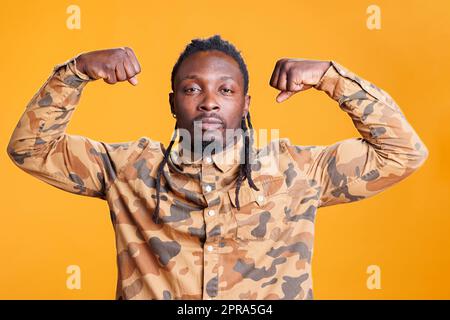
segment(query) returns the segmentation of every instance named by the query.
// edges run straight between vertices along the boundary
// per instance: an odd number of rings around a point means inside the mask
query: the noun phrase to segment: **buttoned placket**
[[[222,204],[219,185],[220,175],[231,170],[236,173],[238,162],[234,157],[240,155],[234,149],[240,150],[242,146],[242,138],[236,145],[225,151],[231,153],[231,158],[229,158],[230,154],[215,154],[211,156],[207,156],[195,162],[199,169],[200,183],[200,190],[206,201],[207,206],[203,210],[203,217],[206,231],[205,240],[203,247],[203,280],[202,299],[209,300],[219,298],[219,267],[221,250],[225,245],[224,234],[226,231],[223,225],[230,225],[229,216],[221,215],[219,211]],[[171,154],[171,158],[176,164],[180,165],[184,162],[188,164],[193,164],[187,155],[183,155],[184,159],[180,159],[179,155],[182,154],[182,150]]]
[[[219,254],[220,256],[219,247],[220,236],[224,230],[221,230],[219,218],[219,206],[221,202],[216,183],[217,175],[218,173],[211,157],[205,157],[202,162],[201,169],[201,187],[208,206],[203,210],[206,232],[206,238],[204,246],[204,253],[203,294],[203,298],[210,300],[216,298],[218,294],[218,286]]]

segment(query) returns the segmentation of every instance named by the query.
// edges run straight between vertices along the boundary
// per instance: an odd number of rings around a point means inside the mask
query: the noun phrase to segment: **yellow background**
[[[425,165],[406,180],[377,196],[355,203],[323,208],[318,211],[313,262],[313,282],[315,299],[450,299],[450,257],[449,154],[450,129],[449,60],[450,2],[445,0],[371,1],[354,0],[332,1],[157,1],[6,1],[0,3],[0,29],[2,48],[0,55],[1,120],[0,143],[1,218],[0,229],[0,299],[114,299],[117,272],[116,268],[114,236],[106,201],[73,195],[47,185],[19,170],[7,156],[6,147],[12,132],[27,103],[47,78],[56,64],[63,62],[81,52],[112,47],[129,46],[133,48],[142,66],[138,87],[125,82],[112,86],[100,81],[89,84],[85,89],[79,106],[66,132],[109,142],[130,141],[143,135],[168,143],[174,123],[169,110],[170,72],[179,54],[190,39],[218,33],[235,44],[246,60],[250,74],[251,107],[255,128],[280,128],[282,136],[299,145],[328,144],[358,135],[349,117],[324,93],[312,89],[297,95],[282,104],[275,103],[276,91],[267,84],[276,60],[283,57],[334,60],[390,93],[430,150],[430,155]],[[81,290],[66,289],[67,265],[79,265],[81,269]],[[68,30],[66,9],[71,3],[81,7],[81,30]],[[381,7],[381,30],[368,30],[366,9],[372,3]],[[378,265],[381,269],[381,290],[369,290],[366,286],[368,265]]]

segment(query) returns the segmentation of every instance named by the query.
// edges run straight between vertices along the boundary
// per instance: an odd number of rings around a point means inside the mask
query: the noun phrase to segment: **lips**
[[[222,128],[223,127],[223,123],[220,119],[213,117],[204,117],[197,121],[202,124],[201,125],[202,130],[217,130]]]
[[[212,117],[205,117],[200,120],[202,123],[215,124],[222,124],[222,121],[219,119]]]

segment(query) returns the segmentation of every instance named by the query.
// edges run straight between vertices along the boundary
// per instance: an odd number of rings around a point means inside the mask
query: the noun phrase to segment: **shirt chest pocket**
[[[270,179],[261,182],[255,183],[259,190],[258,192],[250,187],[247,182],[243,182],[239,192],[239,200],[240,210],[237,209],[235,198],[236,196],[236,188],[232,188],[227,192],[231,203],[231,210],[236,223],[236,238],[243,240],[255,240],[276,239],[290,227],[290,222],[285,219],[285,208],[289,207],[290,199],[283,177],[276,178]]]

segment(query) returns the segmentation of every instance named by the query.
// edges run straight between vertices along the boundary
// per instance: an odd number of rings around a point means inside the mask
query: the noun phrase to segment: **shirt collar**
[[[170,156],[171,161],[181,169],[185,166],[195,166],[210,165],[213,163],[218,169],[224,173],[235,167],[241,163],[240,159],[243,154],[243,138],[239,136],[238,141],[228,146],[221,152],[215,153],[211,156],[207,156],[201,157],[193,161],[189,156],[190,152],[185,150],[180,143],[171,151]]]

